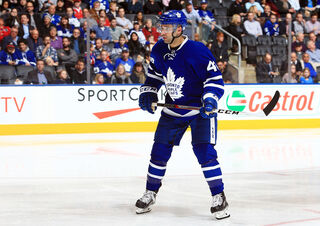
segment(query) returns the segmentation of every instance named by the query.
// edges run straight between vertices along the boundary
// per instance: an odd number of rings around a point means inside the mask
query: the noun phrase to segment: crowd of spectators
[[[229,69],[229,59],[230,53],[239,51],[239,47],[235,41],[229,42],[227,36],[216,27],[221,18],[227,21],[223,27],[243,43],[243,37],[252,35],[256,40],[264,36],[274,37],[278,36],[293,37],[291,59],[291,68],[288,69],[288,59],[283,59],[280,65],[274,65],[272,52],[265,52],[261,61],[249,63],[256,64],[257,82],[262,83],[266,82],[289,83],[299,82],[304,83],[318,82],[320,65],[320,23],[318,19],[320,0],[236,0],[232,1],[208,0],[164,0],[160,1],[150,0],[109,1],[105,0],[2,0],[0,11],[0,84],[120,84],[141,83],[145,81],[152,48],[161,37],[157,31],[155,23],[158,15],[170,9],[181,10],[186,15],[188,22],[184,32],[190,39],[203,42],[210,49],[217,61],[218,66],[226,83],[232,83],[237,82]],[[87,59],[89,59],[90,68],[87,73]],[[224,19],[218,12],[225,12]],[[226,2],[230,3],[227,7],[223,6]],[[90,46],[87,51],[87,39]]]

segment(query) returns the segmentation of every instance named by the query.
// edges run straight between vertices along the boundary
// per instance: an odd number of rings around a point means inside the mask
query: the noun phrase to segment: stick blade
[[[270,102],[269,103],[263,110],[264,113],[267,117],[275,107],[278,102],[278,101],[280,97],[280,92],[277,90],[274,95]]]

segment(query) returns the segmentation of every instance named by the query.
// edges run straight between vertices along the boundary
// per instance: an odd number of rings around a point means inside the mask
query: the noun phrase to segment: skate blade
[[[214,213],[215,218],[218,220],[220,220],[230,217],[230,214],[227,206],[224,210]]]
[[[136,210],[136,214],[141,214],[149,212],[152,210],[151,207],[148,207],[143,209],[141,208],[137,208]]]

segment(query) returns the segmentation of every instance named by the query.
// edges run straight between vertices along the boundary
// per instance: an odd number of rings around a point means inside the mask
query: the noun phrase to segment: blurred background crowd
[[[1,5],[0,18],[0,84],[122,84],[143,83],[146,77],[152,48],[161,37],[157,31],[156,24],[158,16],[170,9],[182,10],[188,20],[184,33],[190,39],[204,43],[212,52],[222,73],[225,83],[318,83],[320,76],[320,24],[319,20],[320,0],[176,0],[121,0],[115,1],[97,0],[0,0]]]

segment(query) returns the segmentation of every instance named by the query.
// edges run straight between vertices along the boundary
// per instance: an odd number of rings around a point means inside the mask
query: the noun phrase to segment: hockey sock
[[[214,159],[208,163],[201,165],[203,173],[208,184],[211,192],[212,196],[218,194],[222,192],[224,188],[224,185],[222,181],[222,174],[219,163],[216,159]]]
[[[161,182],[163,177],[164,177],[166,170],[166,165],[171,155],[173,145],[159,143],[155,142],[152,149],[151,158],[149,165],[147,177],[147,180],[146,189],[149,190],[157,192],[161,186]]]

